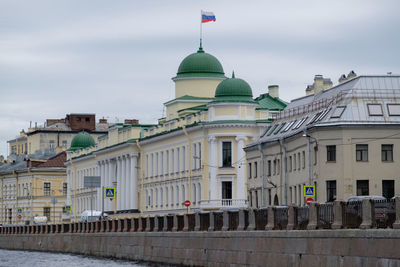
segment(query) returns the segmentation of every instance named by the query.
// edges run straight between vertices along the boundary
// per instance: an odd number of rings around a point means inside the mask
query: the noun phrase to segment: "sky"
[[[354,70],[358,75],[400,73],[400,33],[400,1],[394,0],[373,1],[362,0],[255,1],[188,1],[82,0],[0,0],[0,155],[8,155],[7,140],[14,139],[22,129],[27,130],[31,121],[42,125],[49,118],[63,118],[70,113],[96,113],[96,119],[105,118],[112,122],[121,122],[125,119],[137,119],[142,123],[156,123],[158,118],[163,117],[163,103],[174,98],[174,84],[171,78],[175,76],[180,63],[186,56],[197,51],[200,37],[200,10],[215,12],[216,22],[203,23],[203,49],[218,58],[228,78],[235,70],[235,77],[245,79],[252,88],[254,97],[267,92],[268,85],[276,84],[280,86],[280,98],[286,101],[305,95],[305,87],[312,82],[316,73],[331,78],[335,85],[340,75]]]

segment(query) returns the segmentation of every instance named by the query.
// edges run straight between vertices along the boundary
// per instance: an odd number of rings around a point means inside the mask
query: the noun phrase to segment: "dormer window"
[[[369,116],[383,116],[383,112],[381,104],[367,104]]]
[[[330,118],[339,118],[341,117],[343,113],[346,108],[346,106],[340,106],[336,107],[336,108],[332,114]]]
[[[400,116],[400,104],[387,104],[387,109],[390,117],[391,116]]]

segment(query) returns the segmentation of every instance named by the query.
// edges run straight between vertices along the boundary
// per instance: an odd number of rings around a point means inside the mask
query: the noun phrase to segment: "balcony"
[[[245,199],[220,199],[216,200],[203,200],[199,201],[200,203],[200,209],[225,209],[242,208],[246,208],[248,207],[247,203],[249,202]]]

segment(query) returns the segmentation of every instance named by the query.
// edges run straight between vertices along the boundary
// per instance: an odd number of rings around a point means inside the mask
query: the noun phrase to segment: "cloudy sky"
[[[237,77],[245,79],[252,87],[254,97],[266,91],[269,84],[280,84],[280,97],[287,101],[303,95],[307,84],[312,83],[315,74],[321,74],[332,79],[335,85],[340,75],[354,69],[357,74],[384,74],[388,72],[400,73],[400,32],[400,1],[339,1],[201,1],[67,0],[26,0],[0,1],[0,156],[8,153],[6,141],[15,138],[21,129],[28,129],[30,121],[42,124],[46,118],[64,118],[67,113],[95,113],[97,118],[104,117],[112,121],[121,121],[126,118],[135,118],[144,123],[155,123],[157,119],[163,116],[163,103],[174,97],[174,84],[171,80],[183,58],[197,50],[199,44],[200,10],[213,11],[218,21],[203,24],[203,44],[205,51],[214,55],[220,60],[227,76],[234,70]]]

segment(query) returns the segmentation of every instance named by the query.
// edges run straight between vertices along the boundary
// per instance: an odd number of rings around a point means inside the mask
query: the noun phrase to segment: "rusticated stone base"
[[[19,235],[4,234],[0,235],[0,248],[9,249],[18,249],[74,253],[106,257],[110,257],[176,264],[203,266],[241,266],[245,265],[260,266],[400,266],[400,231],[389,229],[372,229],[368,230],[350,229],[343,230],[289,231],[259,231],[197,232],[136,232],[96,233],[31,234]]]

